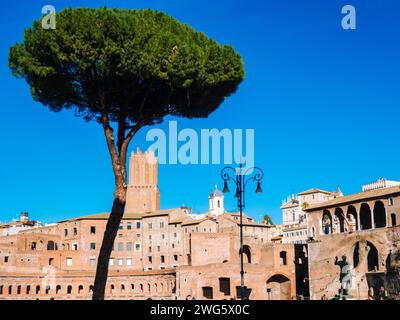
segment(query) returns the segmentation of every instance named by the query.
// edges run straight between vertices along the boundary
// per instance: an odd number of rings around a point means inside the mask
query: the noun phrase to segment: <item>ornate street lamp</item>
[[[243,164],[239,164],[239,168],[235,169],[232,167],[227,167],[223,168],[221,172],[221,176],[224,181],[224,186],[223,193],[227,193],[230,192],[228,185],[230,181],[234,182],[236,186],[236,191],[235,196],[238,200],[238,206],[240,213],[240,246],[241,272],[241,300],[245,299],[244,298],[244,261],[243,252],[244,254],[243,245],[243,210],[245,207],[245,192],[248,182],[253,181],[257,182],[256,194],[262,193],[261,182],[264,176],[263,172],[259,167],[243,168]]]

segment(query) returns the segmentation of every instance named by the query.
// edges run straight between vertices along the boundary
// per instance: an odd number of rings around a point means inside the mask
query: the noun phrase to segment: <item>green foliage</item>
[[[309,207],[309,204],[306,202],[305,201],[302,205],[302,208],[305,209]]]
[[[271,215],[266,214],[263,219],[266,223],[270,225],[274,225],[271,217],[269,216]]]
[[[236,91],[244,76],[244,69],[242,60],[232,47],[219,44],[188,26],[161,12],[149,10],[92,9],[84,8],[75,9],[67,8],[57,14],[57,28],[53,30],[43,30],[40,21],[34,21],[32,28],[25,30],[24,41],[13,46],[9,53],[9,65],[15,76],[24,78],[30,86],[33,98],[53,110],[72,109],[87,120],[98,119],[102,112],[107,112],[111,121],[119,121],[124,120],[128,123],[136,123],[140,121],[155,122],[168,114],[190,118],[207,116],[218,108],[225,99]]]

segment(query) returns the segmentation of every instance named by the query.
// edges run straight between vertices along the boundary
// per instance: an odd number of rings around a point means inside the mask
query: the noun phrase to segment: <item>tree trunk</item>
[[[94,286],[92,300],[104,300],[107,280],[108,276],[109,261],[112,251],[113,246],[118,230],[121,221],[123,216],[126,200],[126,188],[122,185],[117,185],[115,191],[114,196],[114,200],[112,210],[106,226],[98,260]]]

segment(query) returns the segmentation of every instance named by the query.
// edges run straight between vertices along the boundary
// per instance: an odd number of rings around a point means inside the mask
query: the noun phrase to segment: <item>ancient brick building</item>
[[[315,299],[319,299],[324,295],[331,298],[338,294],[341,284],[339,276],[340,269],[339,263],[344,260],[349,263],[349,294],[356,299],[371,299],[388,298],[392,299],[399,298],[400,287],[399,268],[400,256],[399,251],[400,239],[399,235],[400,203],[400,186],[388,187],[381,181],[363,188],[364,192],[341,197],[308,207],[306,210],[308,214],[308,232],[312,239],[308,243],[310,266],[310,284],[311,296]]]
[[[106,292],[106,299],[144,299],[148,297],[167,299],[183,298],[189,293],[201,299],[238,298],[236,289],[239,284],[239,213],[225,213],[222,194],[216,189],[209,195],[210,211],[203,214],[194,214],[186,207],[164,210],[160,210],[160,194],[158,188],[157,160],[151,152],[143,154],[139,151],[131,156],[127,206],[114,244],[114,248],[109,262],[109,275]],[[30,225],[9,235],[4,227],[4,235],[0,237],[0,299],[90,299],[98,256],[109,213],[102,213],[75,218],[49,225]],[[245,214],[244,221],[246,284],[252,291],[250,299],[291,299],[296,293],[296,256],[294,245],[270,244],[274,226],[256,222]],[[308,255],[305,248],[302,257]]]

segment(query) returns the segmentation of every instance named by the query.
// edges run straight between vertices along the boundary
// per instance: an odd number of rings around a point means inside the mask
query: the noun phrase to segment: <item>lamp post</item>
[[[263,171],[259,167],[243,168],[243,163],[239,163],[239,168],[235,169],[232,167],[227,167],[223,168],[221,172],[221,176],[224,181],[224,186],[223,193],[229,193],[228,183],[233,181],[236,185],[236,191],[235,196],[238,200],[238,206],[240,214],[240,241],[241,277],[241,300],[245,299],[244,298],[244,275],[243,240],[243,210],[245,207],[245,193],[248,182],[253,181],[257,182],[257,186],[256,191],[257,194],[262,193],[261,185],[261,181],[264,175]]]

